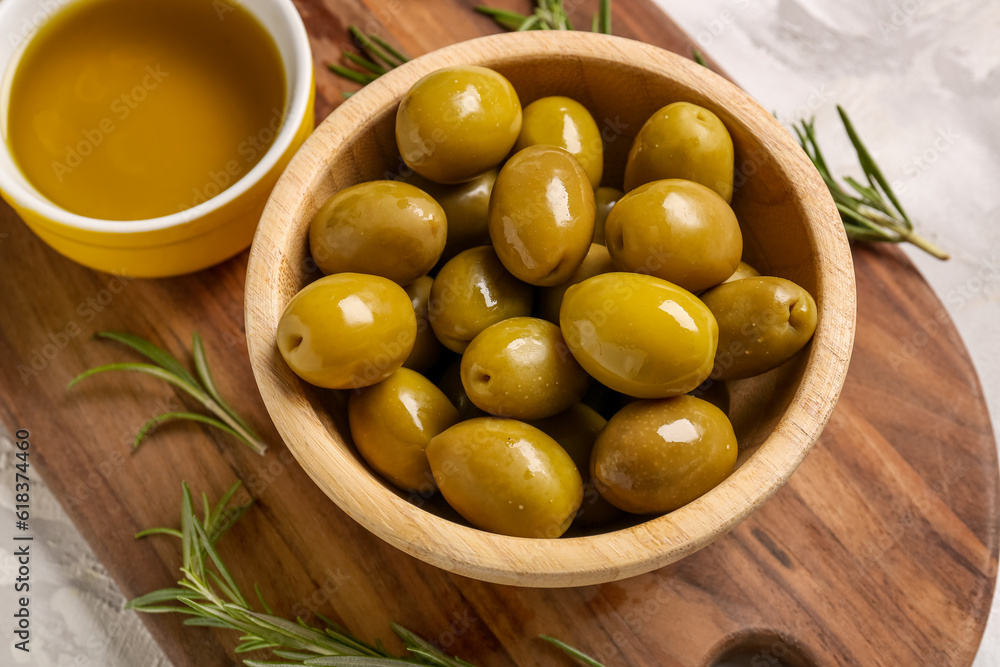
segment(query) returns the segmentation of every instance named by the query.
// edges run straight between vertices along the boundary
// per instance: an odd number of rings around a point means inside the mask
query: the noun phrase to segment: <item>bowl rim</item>
[[[416,59],[384,75],[334,110],[302,147],[277,184],[261,220],[249,258],[245,300],[246,330],[251,363],[267,409],[287,446],[312,479],[345,512],[377,536],[409,554],[457,574],[496,583],[538,587],[576,586],[607,582],[648,572],[680,559],[722,536],[753,512],[787,480],[815,442],[832,411],[844,383],[854,339],[856,295],[851,251],[834,203],[813,164],[777,120],[731,82],[681,56],[635,40],[581,32],[534,32],[486,36],[446,47]],[[819,264],[817,290],[823,294],[818,325],[800,385],[772,431],[749,458],[722,483],[698,499],[673,512],[624,529],[591,536],[541,540],[497,535],[459,524],[420,509],[375,478],[350,450],[326,446],[316,434],[324,427],[299,382],[277,354],[274,333],[284,304],[274,303],[281,268],[288,263],[272,237],[287,227],[287,211],[309,194],[324,157],[355,132],[366,129],[367,120],[393,107],[413,82],[431,71],[453,64],[501,65],[514,63],[529,52],[622,64],[675,80],[702,93],[722,107],[722,95],[730,115],[766,139],[771,154],[782,152],[776,167],[784,171],[804,213],[817,223],[805,226]]]
[[[27,12],[34,18],[43,17],[16,45],[0,76],[0,134],[4,139],[0,152],[0,191],[20,207],[41,216],[47,221],[78,230],[120,235],[158,231],[183,226],[201,219],[239,199],[253,188],[275,167],[292,145],[304,117],[309,112],[313,83],[313,65],[309,37],[301,17],[291,0],[244,0],[239,6],[250,12],[275,42],[282,59],[286,77],[286,97],[281,126],[271,145],[254,167],[222,192],[190,208],[169,215],[138,220],[107,220],[75,214],[52,202],[34,188],[20,170],[6,140],[11,87],[20,62],[29,44],[43,27],[68,6],[86,0],[50,0],[41,8],[35,0],[7,0],[0,4],[0,27],[8,26],[14,36],[14,23]],[[276,9],[281,22],[265,21],[261,14],[263,6]],[[283,48],[277,31],[287,32],[292,49]]]

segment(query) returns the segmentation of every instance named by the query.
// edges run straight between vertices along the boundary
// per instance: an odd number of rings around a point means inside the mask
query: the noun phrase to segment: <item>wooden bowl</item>
[[[722,536],[750,514],[787,480],[817,439],[836,402],[847,372],[855,328],[855,286],[852,260],[840,217],[819,175],[788,132],[769,113],[733,84],[683,57],[634,41],[579,32],[537,32],[490,36],[444,48],[410,62],[369,85],[334,111],[306,142],[276,186],[261,221],[251,252],[246,285],[246,329],[252,366],[264,400],[280,434],[308,474],[341,509],[385,541],[426,562],[468,577],[510,585],[555,587],[595,584],[641,574],[678,560]],[[353,450],[340,395],[308,386],[291,372],[276,349],[276,325],[289,299],[318,275],[308,254],[307,231],[311,218],[326,198],[351,184],[396,176],[401,166],[394,139],[394,119],[398,101],[414,82],[433,70],[462,63],[493,67],[511,80],[525,105],[542,96],[567,95],[586,105],[604,130],[607,160],[605,184],[620,186],[625,158],[636,132],[653,112],[672,101],[690,101],[714,110],[728,127],[736,148],[736,192],[733,204],[744,233],[745,259],[764,273],[789,278],[811,291],[819,305],[819,321],[811,347],[783,366],[759,378],[733,383],[733,422],[742,448],[736,470],[713,490],[677,511],[598,534],[549,540],[508,537],[476,530],[444,511],[430,511],[424,499],[406,497],[375,475]]]

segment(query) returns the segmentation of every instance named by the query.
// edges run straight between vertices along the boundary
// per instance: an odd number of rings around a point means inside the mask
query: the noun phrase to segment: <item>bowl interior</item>
[[[280,432],[309,473],[343,509],[389,542],[442,567],[492,581],[530,585],[566,585],[610,580],[649,570],[686,555],[732,528],[789,476],[818,435],[842,383],[853,334],[853,273],[839,218],[820,180],[786,131],[770,115],[727,81],[680,57],[640,43],[585,34],[522,34],[484,38],[429,54],[369,86],[335,111],[303,148],[276,189],[255,240],[247,284],[247,332],[259,384]],[[488,66],[509,77],[525,105],[545,95],[567,95],[586,105],[602,129],[606,154],[604,185],[620,188],[626,155],[639,128],[654,111],[671,102],[692,101],[717,113],[732,134],[736,150],[736,188],[733,204],[744,234],[744,259],[766,274],[789,278],[812,292],[820,307],[820,322],[812,347],[784,366],[764,376],[731,384],[734,422],[741,448],[737,470],[715,490],[676,512],[648,520],[637,518],[600,534],[551,540],[528,540],[492,535],[468,527],[434,500],[400,495],[364,465],[351,446],[344,411],[347,397],[305,386],[285,366],[274,344],[274,332],[283,307],[299,289],[319,276],[307,252],[308,222],[325,199],[345,187],[368,180],[399,177],[405,171],[394,141],[395,109],[401,96],[418,77],[440,67],[457,63]]]

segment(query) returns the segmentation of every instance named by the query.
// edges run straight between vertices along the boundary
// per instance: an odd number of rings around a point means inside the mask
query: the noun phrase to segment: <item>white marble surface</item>
[[[994,421],[1000,413],[1000,361],[992,344],[1000,327],[1000,190],[1000,38],[1000,3],[992,0],[658,0],[736,80],[784,120],[816,114],[828,157],[836,173],[857,173],[852,152],[836,121],[835,103],[845,106],[922,231],[952,252],[954,259],[944,264],[915,251],[910,254],[944,300],[976,363]],[[6,639],[0,648],[0,664],[65,667],[157,667],[168,664],[135,615],[121,610],[124,600],[43,483],[33,481],[33,511],[32,614],[35,620],[30,656],[13,650]],[[12,450],[8,438],[0,435],[0,525],[13,525]],[[7,539],[0,546],[0,616],[8,628],[13,611],[11,589],[18,570]],[[1000,667],[1000,612],[997,602],[975,666]]]

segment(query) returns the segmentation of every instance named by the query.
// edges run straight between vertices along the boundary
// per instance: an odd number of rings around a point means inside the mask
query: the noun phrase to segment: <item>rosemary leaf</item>
[[[202,393],[197,387],[178,376],[158,366],[142,363],[119,363],[110,364],[90,369],[76,376],[67,386],[67,390],[72,388],[84,379],[106,372],[125,371],[134,371],[151,375],[167,382],[183,390],[194,397]]]
[[[199,627],[207,627],[225,629],[229,629],[230,625],[225,622],[217,619],[199,617],[195,616],[187,619],[182,623],[185,625]],[[189,612],[191,610],[185,610]]]
[[[429,660],[431,664],[440,667],[475,667],[470,664],[457,658],[451,658],[438,649],[434,645],[398,624],[392,623],[391,628],[411,653],[422,656]]]
[[[373,81],[377,78],[375,75],[364,73],[331,63],[327,66],[332,72],[343,78],[363,86]]]
[[[483,14],[491,18],[502,28],[512,31],[517,31],[522,23],[529,18],[524,15],[513,11],[485,6],[476,6],[475,11]]]
[[[380,47],[388,57],[383,57],[383,60],[393,66],[398,66],[410,61],[406,55],[376,34],[368,34],[369,39]]]
[[[177,530],[166,528],[152,528],[137,532],[135,536],[136,539],[157,534],[170,535],[179,538],[183,537],[182,536],[181,532]]]
[[[604,667],[604,665],[598,662],[591,657],[587,655],[575,648],[557,639],[547,635],[540,635],[542,639],[554,645],[569,655],[583,663],[591,667]]]
[[[133,442],[133,450],[138,449],[150,431],[162,424],[170,421],[183,420],[197,422],[212,426],[239,438],[239,434],[227,425],[219,420],[208,416],[197,413],[185,412],[170,412],[152,418],[142,425],[136,435]]]
[[[156,365],[173,374],[192,385],[197,385],[197,381],[179,361],[167,352],[148,341],[136,335],[124,332],[109,331],[96,333],[94,338],[102,338],[116,341],[129,347],[146,357]]]
[[[344,51],[341,56],[346,60],[359,66],[378,76],[386,73],[387,69],[374,62],[350,52]]]
[[[596,27],[591,31],[609,35],[612,35],[612,23],[611,0],[601,0],[598,12],[595,16]]]
[[[400,665],[411,665],[416,664],[409,660],[376,656],[332,656],[330,657],[316,658],[304,661],[303,664],[309,667],[397,667]]]
[[[130,601],[126,604],[126,608],[130,608],[134,609],[158,604],[169,601],[177,601],[179,597],[183,597],[189,595],[190,591],[182,588],[169,588],[156,591],[150,593],[136,598]]]
[[[250,427],[222,397],[215,383],[208,361],[203,340],[198,332],[194,332],[192,338],[192,354],[195,370],[206,391],[218,405],[256,439],[259,439]]]

